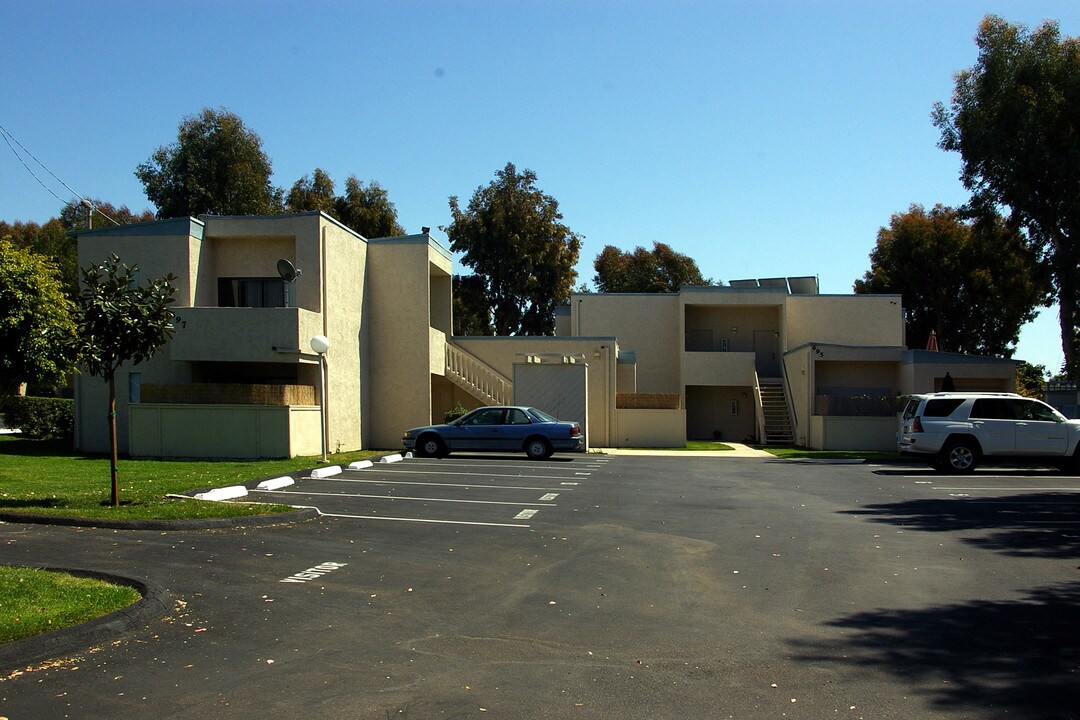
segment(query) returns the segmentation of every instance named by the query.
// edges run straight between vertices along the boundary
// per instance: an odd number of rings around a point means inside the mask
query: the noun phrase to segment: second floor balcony
[[[177,308],[178,321],[176,333],[169,345],[170,359],[178,361],[234,362],[282,362],[283,352],[296,351],[308,352],[310,338],[323,332],[321,314],[299,308],[198,307]]]
[[[755,382],[756,354],[752,352],[699,352],[687,351],[682,354],[682,385],[719,386],[753,386]]]

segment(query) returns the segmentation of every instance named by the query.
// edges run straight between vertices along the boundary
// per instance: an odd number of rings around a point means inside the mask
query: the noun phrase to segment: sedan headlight
[[[406,430],[403,435],[403,439],[407,439],[412,438],[412,431],[410,430]]]

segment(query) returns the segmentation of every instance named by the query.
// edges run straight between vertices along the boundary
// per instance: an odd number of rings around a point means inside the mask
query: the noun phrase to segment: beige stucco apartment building
[[[399,448],[403,429],[436,421],[458,402],[468,406],[526,401],[583,423],[590,447],[682,445],[687,438],[793,443],[814,447],[889,447],[894,439],[896,395],[939,388],[948,371],[959,388],[1004,390],[1016,384],[1013,362],[905,349],[903,312],[899,296],[820,296],[815,278],[778,278],[662,294],[575,294],[559,314],[554,337],[452,337],[452,255],[428,234],[368,240],[318,211],[281,216],[184,218],[80,232],[78,238],[80,267],[116,254],[145,278],[174,274],[179,321],[175,336],[151,361],[121,369],[116,379],[120,452],[155,457],[283,457],[321,453],[325,409],[327,451]],[[76,386],[76,446],[85,451],[106,450],[106,386],[99,378],[79,376]],[[314,336],[325,336],[331,346],[322,358],[310,348]],[[299,268],[299,276],[290,282],[278,270]]]

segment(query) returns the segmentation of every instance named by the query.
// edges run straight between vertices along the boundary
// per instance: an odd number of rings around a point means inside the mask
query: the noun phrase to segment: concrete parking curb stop
[[[141,599],[124,609],[82,624],[6,643],[0,645],[0,675],[4,676],[43,661],[86,651],[96,644],[115,639],[132,630],[164,618],[172,611],[171,595],[155,584],[137,579],[89,570],[32,565],[32,568],[66,573],[132,587],[142,595]]]

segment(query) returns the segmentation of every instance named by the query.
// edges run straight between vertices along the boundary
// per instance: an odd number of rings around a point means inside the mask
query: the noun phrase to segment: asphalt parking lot
[[[411,459],[394,463],[378,463],[368,468],[356,470],[345,469],[341,474],[321,479],[303,478],[296,485],[274,491],[255,491],[256,497],[286,504],[315,507],[326,517],[356,520],[518,528],[528,528],[535,522],[559,516],[559,510],[593,473],[602,470],[611,459],[597,455],[581,456],[558,455],[548,461],[539,463],[515,456],[494,456],[457,454],[443,459]]]
[[[1042,471],[984,469],[965,477],[940,476],[917,466],[807,463],[741,458],[565,456],[538,464],[506,456],[452,456],[443,460],[410,460],[297,484],[265,498],[321,508],[321,519],[284,526],[193,531],[131,531],[0,524],[4,563],[93,568],[138,578],[163,589],[169,601],[166,616],[42,666],[23,668],[0,681],[0,717],[276,717],[303,714],[323,718],[1073,718],[1080,675],[1080,480]]]

